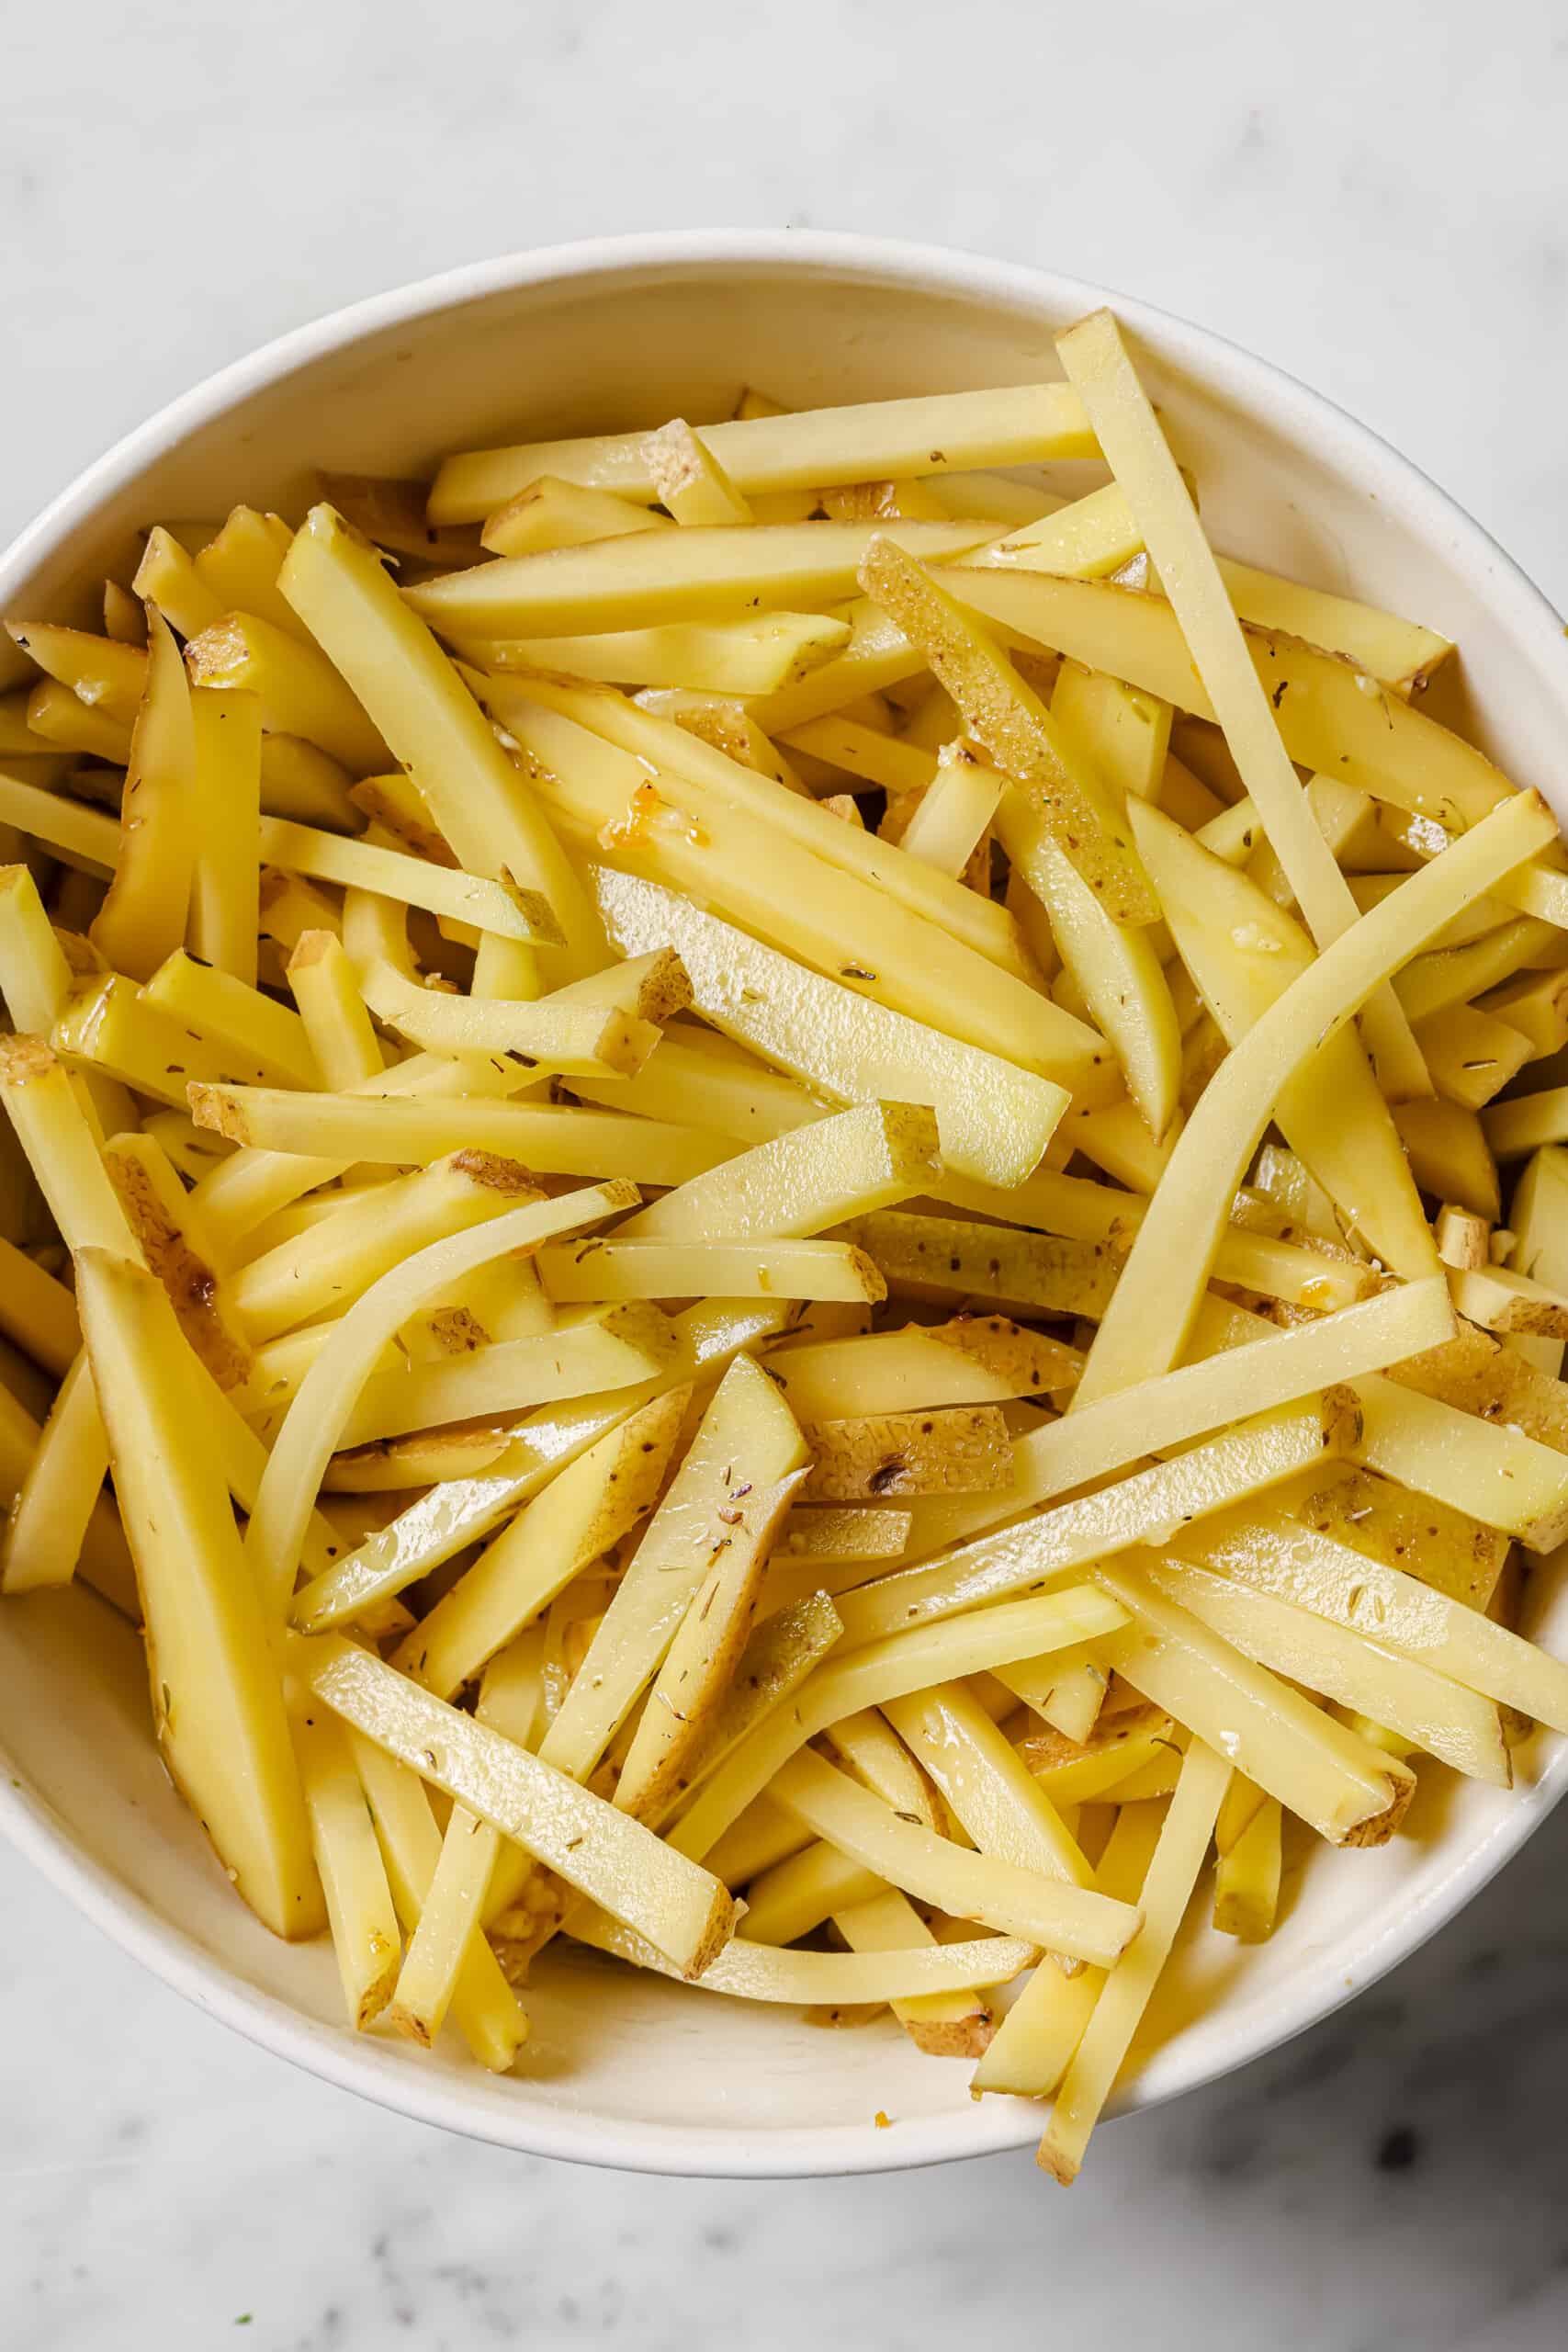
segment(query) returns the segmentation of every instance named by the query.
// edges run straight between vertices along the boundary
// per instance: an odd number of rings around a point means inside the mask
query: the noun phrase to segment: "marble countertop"
[[[505,247],[649,226],[808,224],[902,234],[1056,266],[1191,315],[1280,361],[1380,428],[1459,495],[1568,607],[1568,22],[1544,0],[1494,0],[1481,44],[1464,0],[1325,1],[1291,19],[1231,0],[1131,0],[1094,14],[1004,0],[799,0],[786,12],[487,0],[436,13],[402,0],[290,0],[207,16],[159,0],[127,12],[90,3],[11,20],[0,111],[8,353],[0,379],[0,535],[10,532],[107,442],[211,368],[345,300]],[[0,2348],[174,2352],[234,2342],[307,2352],[622,2341],[644,2352],[795,2346],[829,2332],[877,2352],[929,2341],[953,2322],[1016,2342],[1116,2336],[1236,2352],[1269,2339],[1314,2352],[1549,2352],[1568,2335],[1568,1817],[1558,1816],[1461,1922],[1345,2015],[1227,2083],[1105,2135],[1068,2203],[1021,2157],[872,2180],[773,2185],[651,2181],[520,2160],[378,2113],[287,2069],[188,2008],[119,1955],[8,1851],[0,1868]]]

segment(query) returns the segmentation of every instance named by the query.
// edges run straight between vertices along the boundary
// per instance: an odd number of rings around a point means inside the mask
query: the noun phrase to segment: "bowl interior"
[[[5,611],[67,616],[152,520],[221,515],[240,497],[297,516],[310,495],[310,468],[418,473],[446,449],[525,436],[725,415],[749,383],[795,406],[1056,375],[1049,334],[1100,297],[1092,289],[964,260],[834,240],[706,240],[583,250],[498,266],[310,330],[190,397],[106,459],[29,533],[0,572]],[[783,2172],[874,2168],[1021,2143],[1038,2131],[1032,2106],[968,2098],[966,2067],[921,2057],[890,2022],[838,2033],[569,1954],[547,1963],[527,1999],[535,2033],[513,2078],[497,2082],[454,2055],[347,2032],[330,1951],[277,1943],[239,1905],[155,1758],[138,1640],[89,1594],[72,1592],[0,1607],[0,1728],[6,1765],[0,1819],[100,1923],[204,2006],[313,2070],[429,2120],[534,2151],[673,2171]],[[1412,469],[1335,411],[1240,352],[1121,301],[1174,440],[1200,474],[1209,527],[1229,552],[1407,612],[1461,640],[1465,721],[1514,774],[1564,807],[1552,754],[1568,714],[1559,630],[1542,602],[1488,540]],[[1152,2017],[1125,2104],[1145,2104],[1206,2079],[1309,2024],[1430,1933],[1515,1849],[1561,1789],[1564,1758],[1527,1748],[1512,1796],[1429,1774],[1408,1836],[1377,1852],[1312,1857],[1272,1942],[1252,1953],[1208,1932],[1189,1935]],[[1568,1605],[1559,1600],[1541,1623],[1547,1638],[1568,1639]],[[1057,469],[1065,490],[1102,478],[1082,466]]]

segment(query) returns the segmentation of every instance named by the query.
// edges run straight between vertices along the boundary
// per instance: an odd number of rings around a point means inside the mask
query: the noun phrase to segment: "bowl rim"
[[[1027,310],[1088,311],[1109,302],[1136,334],[1147,331],[1176,363],[1190,357],[1210,385],[1233,392],[1245,410],[1260,405],[1332,463],[1378,470],[1428,527],[1438,526],[1460,563],[1486,576],[1487,594],[1510,639],[1561,687],[1562,624],[1548,600],[1495,538],[1410,458],[1326,397],[1226,337],[1145,302],[1066,274],[935,245],[839,232],[729,230],[639,232],[514,252],[455,267],[350,303],[274,339],[177,396],[84,469],[0,554],[0,601],[50,549],[158,457],[251,395],[373,334],[522,288],[661,271],[691,277],[743,269],[856,277],[877,285]],[[678,2177],[807,2177],[897,2170],[1028,2146],[1039,2131],[1027,2102],[995,2098],[882,2131],[865,2123],[750,2132],[584,2117],[541,2098],[518,2100],[515,2122],[469,2098],[462,2076],[400,2065],[249,1984],[164,1918],[151,1904],[78,1848],[44,1799],[0,1780],[0,1830],[83,1915],[174,1990],[255,2043],[331,2084],[425,2123],[526,2154]],[[1272,2018],[1256,2003],[1219,2063],[1171,2063],[1169,2050],[1156,2054],[1122,2111],[1141,2110],[1212,2082],[1290,2041],[1386,1973],[1456,1916],[1518,1850],[1568,1787],[1568,1750],[1561,1751],[1479,1843],[1363,1946],[1358,1969]]]

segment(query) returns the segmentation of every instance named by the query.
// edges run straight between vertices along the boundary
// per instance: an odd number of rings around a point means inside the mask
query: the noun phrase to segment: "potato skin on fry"
[[[1004,1419],[998,1408],[977,1407],[873,1416],[859,1419],[818,1422],[807,1426],[805,1437],[816,1459],[799,1496],[802,1501],[832,1502],[894,1500],[914,1495],[987,1492],[1005,1486],[1010,1468],[1010,1448]]]

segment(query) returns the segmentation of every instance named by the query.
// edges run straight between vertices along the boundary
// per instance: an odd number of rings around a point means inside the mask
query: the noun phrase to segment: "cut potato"
[[[1096,775],[1076,759],[1074,747],[1052,721],[1048,711],[987,635],[892,539],[873,539],[861,568],[860,583],[921,647],[934,673],[957,704],[972,734],[1028,797],[1066,858],[1112,921],[1128,925],[1149,922],[1158,910]]]
[[[540,1174],[629,1175],[633,1181],[682,1186],[729,1157],[724,1146],[699,1129],[542,1102],[474,1099],[462,1093],[472,1074],[449,1060],[449,1096],[430,1099],[422,1091],[419,1100],[400,1099],[391,1091],[400,1075],[408,1089],[411,1067],[387,1074],[387,1087],[348,1094],[315,1094],[220,1082],[186,1082],[196,1124],[297,1168],[239,1166],[213,1195],[221,1200],[247,1190],[265,1216],[361,1160],[407,1168],[467,1149],[521,1160]],[[75,1023],[62,1035],[68,1050],[81,1031]],[[525,1083],[528,1072],[513,1068],[508,1080]]]
[[[717,1552],[694,1592],[654,1679],[616,1780],[615,1804],[644,1819],[657,1815],[680,1784],[691,1760],[711,1732],[746,1649],[771,1550],[806,1473],[799,1469],[738,1504],[728,1547]]]
[[[86,1246],[76,1252],[79,1296],[95,1387],[104,1413],[120,1507],[126,1516],[146,1625],[155,1733],[171,1775],[192,1804],[242,1896],[274,1932],[291,1939],[314,1935],[322,1924],[322,1898],[284,1703],[282,1680],[257,1588],[248,1573],[216,1444],[188,1442],[209,1421],[192,1360],[161,1283],[124,1257]]]
[[[938,1135],[931,1114],[919,1107],[872,1101],[757,1147],[674,1189],[619,1229],[626,1239],[693,1240],[703,1238],[810,1238],[863,1212],[919,1193],[931,1182],[938,1161]]]
[[[277,576],[294,533],[282,518],[243,504],[233,507],[222,527],[193,558],[197,574],[213,594],[223,614],[251,613],[304,643],[308,635],[277,590]]]
[[[513,1249],[527,1249],[617,1211],[637,1196],[631,1186],[614,1184],[582,1189],[553,1202],[534,1196],[476,1227],[447,1233],[382,1273],[342,1317],[287,1411],[251,1512],[246,1548],[260,1587],[283,1611],[293,1590],[310,1502],[371,1369],[407,1314],[452,1281]]]
[[[1452,1199],[1495,1224],[1500,1212],[1499,1170],[1481,1118],[1454,1102],[1436,1099],[1398,1104],[1393,1111],[1395,1125],[1420,1190],[1441,1199]]]
[[[1129,816],[1145,864],[1158,888],[1178,948],[1206,1005],[1233,1046],[1314,960],[1312,940],[1286,911],[1274,907],[1247,875],[1233,874],[1159,810],[1133,808]],[[1280,1130],[1352,1223],[1400,1273],[1416,1277],[1434,1271],[1433,1248],[1398,1134],[1354,1031],[1347,1026],[1312,1055],[1279,1093],[1275,1113]]]
[[[943,1158],[959,1171],[1004,1187],[1028,1175],[1044,1151],[1067,1101],[1062,1088],[1032,1072],[953,1040],[898,1012],[874,1004],[682,901],[674,893],[634,876],[600,867],[592,879],[606,928],[622,952],[637,953],[655,940],[674,945],[691,981],[694,1005],[705,1020],[790,1075],[840,1102],[874,1098],[928,1103],[935,1111]]]
[[[446,1360],[372,1371],[343,1425],[342,1442],[354,1447],[468,1419],[514,1415],[548,1403],[638,1385],[660,1374],[676,1360],[679,1343],[668,1318],[651,1305],[637,1303],[592,1310],[579,1323],[514,1340],[502,1340]]]
[[[1496,1706],[1456,1688],[1427,1667],[1264,1592],[1239,1586],[1192,1566],[1150,1560],[1144,1570],[1156,1588],[1255,1662],[1322,1696],[1379,1722],[1468,1775],[1505,1788],[1511,1784],[1511,1770]],[[1129,1673],[1137,1681],[1136,1652]]]
[[[647,628],[499,640],[464,647],[479,669],[504,673],[561,674],[574,679],[730,695],[765,695],[786,689],[845,648],[852,633],[848,621],[814,614],[780,611],[746,620],[669,623]]]
[[[1107,1980],[1104,1972],[1088,1968],[1069,1976],[1057,1968],[1038,1968],[1009,2010],[972,2078],[973,2089],[1047,2098],[1056,2089],[1078,2045]],[[1156,1804],[1138,1803],[1120,1808],[1093,1879],[1100,1892],[1124,1902],[1138,1904],[1163,1825],[1164,1809]]]
[[[1537,797],[1523,793],[1491,814],[1431,866],[1329,946],[1246,1035],[1202,1097],[1177,1144],[1168,1176],[1136,1236],[1124,1274],[1103,1320],[1077,1395],[1082,1402],[1113,1392],[1145,1372],[1168,1366],[1180,1351],[1217,1244],[1226,1206],[1270,1115],[1274,1099],[1311,1051],[1345,1024],[1378,980],[1397,967],[1476,889],[1483,889],[1550,838],[1552,820]]]
[[[1195,1739],[1183,1762],[1179,1783],[1139,1894],[1143,1924],[1137,1955],[1104,1984],[1062,2080],[1036,2161],[1061,2185],[1069,2185],[1077,2175],[1089,2137],[1110,2093],[1165,1962],[1203,1862],[1231,1770],[1229,1761]]]
[[[857,1781],[881,1797],[902,1816],[946,1835],[950,1819],[931,1781],[885,1712],[869,1706],[841,1717],[829,1726],[825,1736],[827,1744]]]
[[[261,708],[254,696],[195,687],[189,695],[193,735],[193,805],[197,831],[191,886],[189,940],[192,951],[220,972],[254,986],[259,927],[259,832],[262,790]]]
[[[1095,456],[1077,400],[1062,385],[1047,383],[996,390],[931,395],[795,413],[784,412],[703,427],[705,446],[742,492],[767,492],[931,474],[959,469],[1038,463],[1053,458]],[[470,453],[446,459],[431,492],[429,519],[438,526],[478,521],[545,475],[649,503],[659,497],[646,434],[631,433]]]
[[[851,1951],[777,1951],[737,1938],[695,1978],[699,1989],[739,1998],[817,2008],[850,2008],[872,2002],[897,2003],[1010,1982],[1032,1962],[1037,1947],[1025,1939],[990,1936],[945,1945],[931,1940],[896,1951],[875,1947]],[[600,1912],[577,1910],[570,1919],[571,1936],[614,1956],[669,1976],[682,1973],[663,1962],[656,1948]]]
[[[659,1038],[656,1025],[620,1010],[547,998],[529,1002],[448,995],[410,981],[385,962],[375,962],[359,974],[364,1001],[376,1018],[424,1049],[450,1055],[503,1056],[568,1075],[632,1075],[647,1060]]]
[[[141,1257],[167,1291],[186,1341],[221,1389],[235,1390],[249,1378],[253,1360],[242,1312],[231,1283],[219,1269],[198,1209],[193,1207],[176,1170],[152,1136],[143,1134],[122,1134],[104,1147],[104,1162]]]
[[[1568,1201],[1563,1189],[1568,1182],[1568,1159],[1552,1148],[1536,1152],[1519,1177],[1510,1211],[1510,1227],[1515,1237],[1508,1261],[1517,1271],[1561,1289],[1568,1280],[1568,1250],[1563,1244],[1562,1211]],[[1548,1374],[1556,1375],[1562,1370],[1562,1353],[1555,1341],[1517,1337],[1510,1343],[1512,1349]]]
[[[904,1820],[881,1800],[807,1750],[780,1768],[772,1785],[775,1798],[818,1834],[877,1874],[949,1912],[1077,1959],[1111,1966],[1142,1926],[1140,1913],[1071,1881],[1047,1877],[1037,1869],[972,1852]]]
[[[1163,1542],[1182,1523],[1259,1493],[1344,1448],[1357,1433],[1357,1419],[1344,1392],[1339,1397],[1317,1398],[1258,1418],[1150,1469],[1136,1472],[1090,1496],[1058,1504],[999,1535],[983,1536],[949,1556],[893,1574],[840,1599],[839,1605],[849,1643],[867,1643],[1034,1589],[1052,1578],[1135,1544]],[[993,1516],[1003,1517],[1009,1502],[999,1498]]]
[[[1046,813],[1035,798],[1011,786],[1001,796],[997,832],[1014,867],[1045,910],[1059,954],[1091,1017],[1114,1048],[1133,1100],[1156,1142],[1164,1136],[1176,1115],[1181,1072],[1180,1035],[1170,991],[1150,933],[1115,922],[1056,838]]]
[[[758,610],[810,608],[852,597],[859,567],[872,540],[889,534],[913,554],[937,560],[958,553],[990,533],[985,523],[945,522],[779,524],[741,532],[724,526],[683,530],[678,535],[625,536],[535,556],[505,558],[411,588],[406,595],[415,613],[444,637],[463,641],[612,630],[649,623],[725,619]]]
[[[1392,1761],[1316,1707],[1291,1686],[1214,1635],[1201,1621],[1167,1598],[1137,1560],[1122,1560],[1095,1572],[1133,1617],[1135,1632],[1119,1649],[1119,1669],[1132,1685],[1179,1720],[1190,1724],[1197,1737],[1224,1736],[1236,1767],[1335,1844],[1360,1831],[1362,1839],[1408,1801],[1410,1775],[1395,1773]]]
[[[625,1299],[664,1299],[694,1295],[734,1297],[749,1296],[878,1302],[886,1293],[875,1268],[863,1253],[842,1242],[789,1239],[773,1243],[669,1242],[628,1240],[562,1245],[539,1253],[539,1273],[549,1297],[561,1303]]]
[[[1269,701],[1249,660],[1245,638],[1191,500],[1110,311],[1100,311],[1058,339],[1058,352],[1090,415],[1133,510],[1243,780],[1318,946],[1326,946],[1356,921],[1358,910],[1293,770]],[[1380,986],[1367,1000],[1362,1017],[1381,1080],[1395,1097],[1420,1096],[1430,1089],[1405,1015],[1388,988]]]
[[[843,1627],[829,1597],[820,1592],[762,1616],[742,1652],[728,1688],[677,1772],[670,1792],[652,1811],[653,1826],[663,1827],[692,1790],[712,1777],[761,1724],[788,1703],[840,1639]]]
[[[603,948],[592,913],[550,828],[433,637],[400,595],[374,551],[359,542],[330,507],[317,507],[297,535],[280,578],[281,592],[375,716],[469,875],[504,879],[544,900],[567,940],[562,978],[576,978],[603,963]],[[362,772],[376,773],[389,764],[383,758]]]
[[[668,1365],[645,1384],[542,1408],[511,1430],[509,1448],[491,1472],[456,1480],[433,1496],[419,1499],[299,1593],[294,1604],[295,1622],[305,1631],[325,1630],[384,1601],[463,1550],[469,1543],[482,1541],[587,1447],[658,1395],[704,1373],[715,1378],[737,1352],[782,1329],[791,1311],[790,1307],[700,1303],[671,1323],[675,1347]]]
[[[300,1017],[254,987],[178,949],[172,953],[146,981],[143,999],[187,1024],[206,1039],[265,1071],[271,1083],[311,1088],[321,1082],[321,1073]]]
[[[707,1050],[709,1041],[694,1028],[665,1033],[658,1052],[633,1079],[581,1079],[571,1089],[577,1098],[616,1111],[634,1111],[643,1121],[691,1126],[748,1145],[778,1136],[823,1115],[828,1106],[796,1084],[764,1067]]]
[[[907,854],[987,892],[990,876],[989,830],[1004,788],[1004,779],[962,741],[940,750],[936,772],[904,828],[900,845]]]
[[[538,684],[521,695],[514,688],[497,703],[497,715],[509,726],[535,711],[553,711],[655,771],[661,796],[694,820],[711,826],[723,811],[763,823],[775,857],[783,854],[779,836],[878,891],[870,899],[856,895],[863,922],[877,926],[874,935],[853,944],[871,951],[884,928],[887,900],[932,923],[1019,979],[1032,981],[1032,967],[1009,916],[976,891],[824,814],[817,803],[682,727],[613,693]],[[564,755],[577,745],[558,728],[548,740]],[[626,767],[600,762],[595,774],[627,775]],[[998,997],[1014,1002],[1013,992],[1003,985]],[[619,795],[624,808],[630,791]]]
[[[515,556],[527,555],[643,531],[668,530],[670,519],[613,493],[543,473],[482,520],[481,546],[491,554]],[[439,527],[426,523],[426,532],[438,532]]]
[[[738,1933],[745,1939],[770,1946],[786,1945],[811,1932],[834,1914],[879,1898],[886,1891],[885,1881],[819,1839],[761,1874],[748,1887],[745,1912]]]
[[[1006,1487],[1013,1464],[1005,1420],[998,1407],[980,1406],[886,1414],[812,1423],[806,1433],[815,1460],[801,1492],[802,1501],[847,1502],[938,1494],[993,1493]]]
[[[311,1644],[301,1665],[314,1698],[549,1867],[570,1886],[621,1917],[686,1976],[701,1976],[733,1932],[733,1906],[717,1881],[644,1829],[520,1747],[409,1681],[382,1662],[333,1634]]]
[[[1523,1636],[1529,1563],[1568,1541],[1568,869],[1545,808],[1420,704],[1449,640],[1380,607],[1210,550],[1211,481],[1179,470],[1113,320],[1100,313],[1062,337],[1071,381],[804,412],[748,390],[728,419],[458,455],[423,481],[333,476],[302,528],[224,496],[212,521],[152,525],[136,575],[74,581],[60,613],[15,626],[0,667],[0,1598],[83,1581],[145,1633],[156,1739],[243,1899],[282,1934],[332,1933],[351,2025],[389,2024],[411,2064],[453,2023],[478,2064],[506,2073],[529,2030],[511,1987],[558,1933],[626,1963],[848,2026],[886,2008],[921,2053],[969,2059],[974,2088],[1055,2101],[1040,2160],[1068,2181],[1135,2045],[1180,1933],[1183,1983],[1244,1983],[1300,1869],[1401,1833],[1443,1834],[1447,1770],[1505,1791],[1531,1725],[1568,1736],[1568,1666]],[[1069,503],[1035,477],[1053,458],[1105,459],[1116,479]]]
[[[398,1916],[410,1936],[415,1931],[440,1860],[442,1840],[423,1786],[416,1775],[355,1730],[349,1730],[350,1744],[383,1856]],[[451,2012],[477,2062],[498,2074],[509,2071],[528,2032],[528,2021],[483,1938],[471,1938],[452,1994]]]
[[[650,1678],[659,1671],[696,1591],[726,1553],[760,1547],[763,1560],[776,1525],[755,1500],[804,1467],[807,1456],[799,1428],[772,1384],[747,1356],[732,1363],[703,1419],[694,1442],[632,1559],[557,1717],[541,1743],[540,1756],[577,1780],[585,1780]]]
[[[145,662],[146,693],[137,713],[121,805],[119,836],[110,890],[92,927],[93,941],[106,959],[136,978],[147,979],[183,941],[189,910],[196,855],[195,739],[189,690],[175,642],[166,626],[154,615]]]
[[[947,1671],[956,1679],[998,1663],[1116,1632],[1128,1622],[1125,1611],[1102,1593],[1080,1585],[1056,1593],[979,1611],[939,1634],[924,1624],[886,1638],[863,1640],[850,1656],[829,1657],[801,1685],[789,1707],[773,1711],[742,1739],[705,1782],[671,1831],[671,1842],[696,1857],[705,1853],[755,1798],[771,1786],[776,1770],[814,1736],[855,1710],[929,1687]]]
[[[1082,1361],[1077,1352],[1055,1340],[997,1317],[959,1317],[947,1324],[789,1345],[770,1351],[766,1367],[802,1422],[814,1423],[873,1414],[910,1414],[922,1408],[985,1404],[1069,1387]]]
[[[1090,1886],[1094,1875],[1060,1816],[1000,1731],[967,1686],[948,1682],[925,1692],[886,1701],[884,1711],[941,1792],[944,1804],[979,1852],[1077,1886]]]
[[[251,613],[231,612],[188,641],[186,657],[192,684],[223,690],[239,689],[255,695],[266,731],[304,738],[340,761],[354,775],[378,773],[391,763],[386,744],[329,659],[311,642]]]
[[[394,1664],[442,1697],[452,1698],[494,1655],[536,1617],[576,1574],[612,1549],[656,1501],[691,1392],[679,1388],[636,1411],[562,1470],[536,1501],[528,1504],[437,1602],[394,1654]]]
[[[973,1298],[1018,1312],[1100,1317],[1110,1301],[1122,1261],[1110,1242],[1071,1240],[941,1217],[897,1212],[857,1216],[844,1226],[844,1236],[874,1261],[894,1293],[944,1301]]]
[[[384,1864],[346,1735],[336,1720],[323,1713],[296,1719],[293,1735],[307,1813],[350,2023],[355,2031],[365,2031],[385,2010],[396,1983],[401,1950],[398,1922]]]

